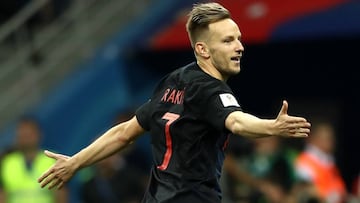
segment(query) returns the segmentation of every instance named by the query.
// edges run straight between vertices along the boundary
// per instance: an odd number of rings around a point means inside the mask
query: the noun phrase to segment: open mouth
[[[236,57],[231,57],[231,60],[234,61],[239,62],[241,57],[239,56],[234,56]]]

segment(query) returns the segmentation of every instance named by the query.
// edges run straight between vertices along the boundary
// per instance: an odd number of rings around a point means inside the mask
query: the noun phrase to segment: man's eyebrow
[[[235,37],[231,35],[225,35],[227,36],[223,36],[222,39],[234,39]]]

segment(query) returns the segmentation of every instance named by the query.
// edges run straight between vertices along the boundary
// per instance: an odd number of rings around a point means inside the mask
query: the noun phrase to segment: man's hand
[[[44,152],[47,156],[56,160],[55,164],[51,167],[39,177],[38,181],[41,185],[42,188],[47,187],[45,186],[49,185],[48,189],[53,189],[51,188],[57,187],[58,189],[62,188],[67,181],[73,176],[76,170],[76,168],[73,163],[72,165],[70,157],[65,155],[59,154],[58,154],[45,150],[45,152]]]
[[[290,116],[287,114],[288,108],[288,104],[284,99],[282,107],[275,121],[275,125],[278,130],[277,134],[284,137],[306,137],[309,135],[310,131],[311,124],[304,118],[300,117]]]

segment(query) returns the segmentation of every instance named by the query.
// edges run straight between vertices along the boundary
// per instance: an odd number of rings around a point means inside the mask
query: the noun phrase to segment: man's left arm
[[[289,116],[287,113],[288,107],[288,103],[284,100],[282,107],[276,119],[262,119],[248,113],[240,111],[235,111],[229,114],[225,120],[225,127],[229,130],[234,134],[253,138],[271,136],[294,137],[307,137],[310,132],[310,124],[305,118],[293,116]]]

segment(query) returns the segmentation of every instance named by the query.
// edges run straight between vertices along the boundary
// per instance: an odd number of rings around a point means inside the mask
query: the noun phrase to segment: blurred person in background
[[[59,188],[66,184],[79,169],[93,164],[125,148],[146,132],[150,132],[153,157],[153,161],[148,186],[142,202],[201,203],[220,203],[222,198],[222,192],[219,184],[227,142],[230,134],[252,138],[271,136],[294,137],[308,137],[311,125],[305,118],[287,115],[288,103],[284,100],[281,108],[276,118],[270,119],[263,119],[242,111],[240,106],[231,89],[226,82],[230,77],[240,73],[240,63],[244,48],[241,42],[241,33],[238,26],[231,18],[229,11],[218,3],[203,3],[195,5],[189,13],[187,28],[194,51],[196,61],[175,70],[164,77],[158,84],[149,100],[139,107],[132,118],[111,128],[89,145],[70,157],[45,150],[46,155],[56,160],[55,164],[47,170],[39,178],[39,182],[42,187]]]
[[[66,188],[56,191],[52,191],[42,190],[37,183],[37,178],[41,173],[55,162],[43,154],[43,150],[39,148],[41,136],[41,130],[39,125],[35,119],[30,117],[24,117],[18,122],[16,130],[16,141],[14,150],[4,155],[0,164],[0,200],[4,203],[67,203],[68,198]]]
[[[296,152],[294,149],[283,146],[282,140],[278,137],[268,137],[251,140],[252,144],[247,141],[247,145],[251,144],[251,151],[246,154],[242,154],[236,153],[236,140],[230,143],[228,153],[224,165],[224,171],[226,175],[227,190],[231,190],[227,193],[231,196],[229,202],[248,203],[275,203],[286,202],[290,193],[290,189],[294,182],[294,173],[293,162]]]
[[[87,181],[83,185],[81,191],[81,198],[83,201],[83,203],[113,203],[117,202],[126,203],[140,203],[142,199],[144,193],[146,189],[147,181],[148,177],[144,174],[137,167],[133,166],[126,161],[123,153],[127,153],[124,151],[120,154],[115,154],[99,162],[95,166],[95,172],[93,176]]]
[[[347,189],[343,178],[336,163],[335,157],[334,156],[336,144],[334,127],[329,121],[314,121],[312,127],[312,132],[307,141],[304,149],[296,159],[295,164],[296,175],[300,185],[309,192],[308,196],[312,196],[311,198],[328,203],[342,203],[346,201],[347,195]],[[299,194],[303,194],[301,196],[306,196],[306,192],[298,190]]]
[[[126,161],[127,165],[138,168],[142,175],[138,175],[141,176],[148,176],[152,164],[151,147],[149,146],[150,142],[150,138],[147,136],[143,136],[138,139],[136,143],[134,143],[123,152],[121,152],[121,157]],[[129,108],[126,110],[124,110],[119,113],[115,119],[115,125],[117,125],[126,121],[127,121],[133,117],[136,110],[136,108]]]

